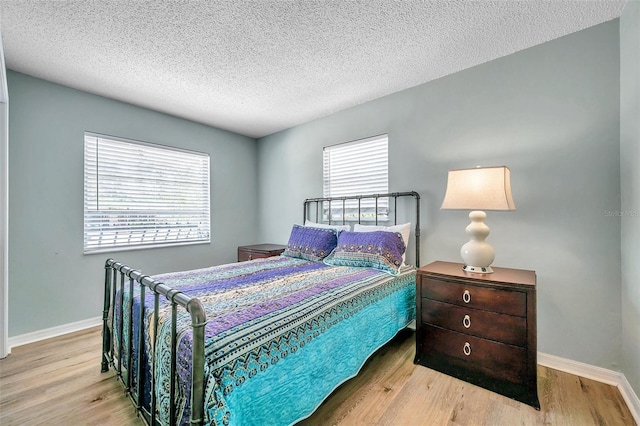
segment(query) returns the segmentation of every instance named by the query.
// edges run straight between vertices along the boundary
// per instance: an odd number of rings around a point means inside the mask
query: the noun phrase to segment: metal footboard
[[[193,334],[191,400],[191,424],[202,425],[204,420],[204,327],[206,323],[206,315],[202,304],[198,299],[192,298],[121,263],[108,259],[105,264],[104,308],[103,313],[103,343],[101,371],[105,372],[109,370],[110,366],[116,368],[116,373],[125,390],[146,423],[154,426],[158,423],[156,411],[155,378],[157,345],[151,345],[152,353],[148,354],[152,361],[150,405],[148,409],[143,406],[142,399],[145,370],[142,366],[142,355],[144,351],[144,343],[145,291],[151,291],[154,296],[153,333],[157,337],[159,297],[164,296],[171,304],[171,349],[170,424],[176,424],[175,385],[175,378],[177,355],[176,319],[179,308],[184,309],[190,314]],[[141,301],[138,319],[139,323],[136,349],[138,356],[136,371],[126,371],[123,365],[123,355],[114,353],[114,331],[116,314],[120,319],[118,326],[118,351],[126,354],[127,363],[130,368],[133,349],[133,297],[129,297],[129,302],[125,308],[123,297],[125,285],[128,285],[129,294],[133,296],[134,288],[139,288]],[[129,337],[127,347],[123,347],[123,326],[128,326],[127,332]],[[125,325],[123,319],[124,309],[128,309],[130,321]],[[118,313],[114,310],[119,304]],[[116,303],[117,296],[120,303]],[[135,373],[135,387],[133,379]],[[110,310],[114,312],[109,316]]]

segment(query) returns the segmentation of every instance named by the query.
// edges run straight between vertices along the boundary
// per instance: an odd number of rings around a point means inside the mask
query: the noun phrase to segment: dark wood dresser
[[[280,255],[286,248],[286,245],[270,244],[259,244],[255,245],[239,246],[237,249],[237,256],[238,262],[252,260],[252,259],[263,258]]]
[[[462,264],[437,261],[419,269],[416,284],[417,319],[416,324],[416,354],[414,362],[509,397],[540,409],[537,389],[536,275],[534,271],[529,271],[495,267],[492,274],[469,273],[462,270]]]

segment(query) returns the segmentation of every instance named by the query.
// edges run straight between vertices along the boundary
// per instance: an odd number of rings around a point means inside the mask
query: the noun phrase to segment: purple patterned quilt
[[[205,328],[205,405],[208,424],[290,424],[308,416],[335,387],[355,374],[370,355],[415,317],[415,267],[403,267],[396,278],[373,268],[329,266],[322,263],[281,256],[196,270],[157,275],[152,278],[200,300],[205,308],[208,321]],[[152,338],[152,319],[153,297],[149,294],[145,299],[145,344],[149,354],[152,345],[157,347],[156,393],[159,417],[163,424],[169,424],[170,305],[164,301],[159,310],[160,322],[157,336]],[[178,424],[189,424],[191,344],[192,340],[189,313],[178,311]],[[302,370],[318,370],[324,377],[322,385],[306,383],[300,375]],[[330,347],[338,354],[336,359],[318,361],[313,355]],[[134,292],[134,312],[138,311],[140,295]],[[146,368],[151,372],[151,362],[146,355]],[[354,332],[354,337],[348,341],[343,337]],[[336,378],[329,377],[337,370]]]

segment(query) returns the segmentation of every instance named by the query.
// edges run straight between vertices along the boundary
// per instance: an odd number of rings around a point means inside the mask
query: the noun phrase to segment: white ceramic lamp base
[[[492,273],[493,271],[490,266],[493,262],[495,255],[493,247],[484,241],[490,232],[489,228],[484,222],[487,214],[483,211],[472,211],[469,215],[471,222],[465,229],[466,234],[470,237],[470,241],[463,245],[460,251],[461,256],[464,262],[463,270],[476,273]]]

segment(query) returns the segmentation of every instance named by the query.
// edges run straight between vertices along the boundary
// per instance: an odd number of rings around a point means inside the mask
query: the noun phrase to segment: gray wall
[[[448,169],[488,165],[507,165],[511,168],[512,184],[517,212],[488,212],[489,238],[497,253],[494,265],[536,270],[538,279],[538,349],[543,352],[608,368],[620,369],[621,351],[620,220],[610,214],[620,208],[620,112],[619,25],[615,20],[365,104],[258,140],[261,235],[263,241],[286,242],[292,223],[301,221],[303,198],[322,195],[322,147],[382,133],[389,133],[390,191],[416,190],[422,194],[422,265],[434,260],[459,261],[459,248],[466,240],[467,211],[439,211],[445,188]]]
[[[103,262],[110,256],[151,274],[236,261],[236,245],[254,242],[257,231],[257,184],[256,180],[257,154],[256,140],[82,92],[14,72],[8,71],[8,84],[11,103],[9,122],[10,199],[9,272],[9,337],[100,316],[102,308]],[[89,131],[206,152],[211,156],[211,202],[212,240],[210,244],[99,254],[83,255],[83,131]]]
[[[622,351],[623,369],[626,377],[635,390],[636,394],[640,394],[640,229],[640,170],[638,170],[638,162],[640,158],[640,2],[632,1],[627,3],[620,18],[621,82],[621,190],[622,198],[621,209],[622,267]]]

